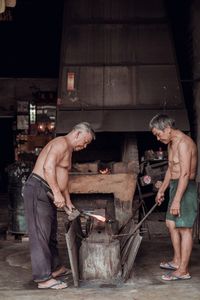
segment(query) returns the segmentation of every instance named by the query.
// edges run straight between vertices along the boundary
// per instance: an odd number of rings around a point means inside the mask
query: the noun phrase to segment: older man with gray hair
[[[65,273],[66,269],[60,263],[57,246],[57,227],[56,208],[61,208],[66,205],[72,211],[73,205],[70,199],[70,195],[68,189],[68,178],[71,165],[72,152],[84,149],[95,138],[95,134],[89,123],[83,122],[76,125],[67,135],[54,138],[44,147],[39,156],[34,167],[33,171],[25,184],[23,192],[25,207],[25,211],[28,227],[33,277],[34,281],[38,284],[38,288],[42,289],[46,288],[57,289],[62,289],[67,287],[66,283],[56,279],[56,278]],[[54,202],[48,196],[48,192],[54,195]]]
[[[192,235],[193,227],[197,214],[197,190],[195,181],[197,162],[197,148],[193,140],[188,136],[175,127],[175,121],[167,115],[160,114],[153,117],[149,124],[151,131],[158,141],[168,145],[168,168],[163,182],[158,191],[156,198],[156,202],[160,205],[164,199],[164,194],[168,186],[170,186],[169,201],[166,217],[166,224],[169,230],[174,251],[174,255],[171,261],[167,262],[160,262],[160,268],[172,270],[170,271],[172,272],[162,276],[162,279],[167,281],[176,280],[183,280],[191,278],[188,268],[193,242],[193,237]]]

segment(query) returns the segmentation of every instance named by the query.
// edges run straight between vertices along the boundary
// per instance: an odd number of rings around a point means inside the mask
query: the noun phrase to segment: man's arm
[[[180,217],[180,203],[183,195],[187,187],[189,181],[190,175],[191,160],[192,152],[191,148],[187,143],[183,142],[181,142],[178,148],[178,154],[180,166],[180,175],[177,188],[172,204],[170,208],[170,213],[173,215],[179,215]]]
[[[161,205],[161,204],[164,200],[164,194],[166,190],[169,185],[171,177],[171,174],[169,166],[166,172],[165,177],[162,184],[157,193],[155,201],[159,204],[157,205]]]
[[[69,192],[68,183],[69,175],[67,172],[67,177],[66,181],[67,179],[67,184],[65,189],[66,190],[62,192],[63,195],[65,199],[65,203],[70,210],[71,210],[75,207],[74,206],[71,201]]]

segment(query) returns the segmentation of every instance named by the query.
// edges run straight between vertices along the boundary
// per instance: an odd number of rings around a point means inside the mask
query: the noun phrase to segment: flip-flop
[[[58,280],[56,282],[48,286],[40,286],[38,283],[38,288],[41,289],[55,289],[57,290],[67,288],[68,286],[65,282]]]
[[[160,268],[170,270],[177,270],[177,266],[176,268],[171,262],[161,262],[160,264]]]
[[[167,273],[169,274],[164,275],[163,274],[161,278],[166,281],[170,281],[181,280],[186,280],[191,279],[191,275],[188,273],[184,275],[178,276],[171,274]]]

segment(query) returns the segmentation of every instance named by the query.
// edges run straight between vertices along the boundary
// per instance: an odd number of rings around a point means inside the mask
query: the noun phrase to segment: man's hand
[[[54,203],[56,207],[61,208],[65,206],[65,200],[63,196],[61,195],[57,195],[55,196],[54,194]]]
[[[158,205],[159,207],[161,205],[164,200],[164,192],[158,191],[157,195],[156,196],[155,201]]]
[[[171,215],[180,217],[180,203],[179,202],[173,201],[170,208],[170,213]]]
[[[75,209],[75,207],[72,203],[70,199],[69,199],[65,201],[65,204],[70,211],[73,211],[71,210]]]

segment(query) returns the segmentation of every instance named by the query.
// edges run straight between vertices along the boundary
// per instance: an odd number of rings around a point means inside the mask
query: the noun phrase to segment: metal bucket
[[[8,230],[10,233],[17,234],[26,234],[27,232],[27,228],[25,218],[24,205],[24,201],[21,193],[22,187],[22,185],[17,185],[19,186],[13,186],[9,188],[9,204],[8,208],[9,214],[9,223]]]
[[[27,232],[27,228],[25,218],[24,201],[22,195],[22,189],[23,185],[27,179],[32,170],[34,164],[30,161],[17,161],[7,167],[8,176],[8,180],[9,184],[8,187],[9,203],[8,207],[9,215],[9,228],[9,232],[16,234],[26,234]]]

